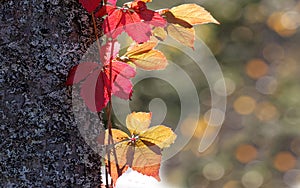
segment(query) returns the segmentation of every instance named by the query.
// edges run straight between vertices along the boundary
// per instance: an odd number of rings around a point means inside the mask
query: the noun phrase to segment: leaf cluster
[[[168,35],[186,46],[193,48],[195,39],[195,31],[193,26],[198,24],[213,23],[219,24],[205,9],[198,5],[194,4],[184,4],[169,9],[149,10],[146,4],[152,0],[136,0],[124,4],[120,8],[116,4],[116,0],[108,0],[102,4],[101,0],[79,0],[83,7],[94,17],[103,19],[102,29],[105,35],[109,38],[104,45],[98,45],[100,57],[100,62],[84,62],[77,65],[70,70],[66,83],[66,85],[81,84],[81,89],[80,94],[88,108],[94,112],[101,112],[109,103],[110,105],[107,111],[109,115],[108,128],[105,133],[104,143],[107,147],[107,154],[105,158],[112,179],[116,182],[117,178],[130,167],[139,172],[146,175],[152,176],[159,180],[159,171],[161,160],[161,153],[162,149],[168,147],[175,141],[176,137],[175,133],[169,128],[163,125],[159,125],[149,128],[152,114],[143,112],[132,113],[127,116],[126,123],[127,132],[111,128],[111,96],[114,95],[120,98],[128,100],[132,97],[133,87],[131,80],[136,74],[136,67],[147,71],[158,70],[163,70],[167,66],[168,62],[164,54],[155,48],[159,41],[164,41]],[[135,41],[127,49],[125,53],[121,54],[119,45],[117,38],[123,31]]]

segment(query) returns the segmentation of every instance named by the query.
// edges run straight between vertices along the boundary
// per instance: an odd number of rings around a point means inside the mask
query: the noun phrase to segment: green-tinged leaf
[[[153,30],[153,35],[158,39],[162,41],[166,39],[167,35],[167,34],[164,28],[160,27],[155,27]]]

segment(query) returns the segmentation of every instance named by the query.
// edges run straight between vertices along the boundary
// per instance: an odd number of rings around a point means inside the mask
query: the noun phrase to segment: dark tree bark
[[[46,0],[42,1],[34,0],[1,0],[0,5],[0,99],[0,116],[1,120],[0,131],[0,187],[98,187],[101,181],[100,174],[100,156],[93,151],[86,143],[79,131],[72,110],[71,89],[64,85],[68,71],[73,66],[79,63],[80,58],[94,40],[93,35],[93,28],[91,18],[76,0]]]

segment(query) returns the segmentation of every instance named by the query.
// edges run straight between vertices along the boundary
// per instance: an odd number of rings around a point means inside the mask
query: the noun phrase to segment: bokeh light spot
[[[211,163],[210,163],[204,166],[203,171],[203,175],[209,180],[214,180],[212,181],[218,180],[223,177],[223,176],[225,172],[224,167],[218,163],[217,162],[213,162]]]
[[[269,43],[265,46],[263,50],[263,54],[264,58],[265,58],[269,61],[271,62],[275,62],[279,60],[283,60],[285,57],[285,51],[283,47],[274,42],[273,43]]]
[[[296,158],[291,153],[286,151],[281,151],[283,152],[279,152],[275,157],[273,161],[273,164],[274,166],[278,171],[285,172],[295,167],[296,163]]]
[[[265,75],[268,71],[268,66],[263,60],[259,59],[253,59],[249,61],[246,66],[246,72],[249,77],[255,79],[257,79]]]
[[[299,27],[300,23],[300,14],[298,12],[294,11],[289,11],[285,12],[281,17],[281,20],[280,20],[283,27],[288,30],[295,30]]]
[[[258,153],[256,148],[253,146],[249,144],[243,144],[245,145],[240,145],[236,150],[235,155],[238,161],[242,163],[247,163],[253,160],[257,157],[257,153]]]
[[[242,184],[243,184],[245,188],[256,188],[260,187],[263,183],[264,179],[262,175],[259,172],[255,171],[251,171],[247,172],[247,173],[243,175],[242,180]]]
[[[235,90],[236,89],[236,85],[234,81],[232,79],[228,78],[224,78],[224,80],[219,80],[215,83],[214,88],[214,90],[218,95],[223,96],[228,96],[232,94]],[[224,82],[225,82],[225,86],[226,90],[224,93],[224,84],[223,86]]]
[[[270,76],[265,76],[263,77],[258,79],[256,83],[256,88],[260,93],[265,94],[272,94],[276,91],[277,87],[277,81],[274,77]]]
[[[187,137],[191,137],[189,136],[196,134],[197,131],[197,134],[202,135],[204,131],[204,130],[206,127],[206,125],[202,123],[201,122],[200,124],[198,119],[190,118],[188,118],[184,120],[182,125],[180,126],[180,130],[183,136]],[[197,123],[197,127],[196,129],[192,126],[189,125],[195,124],[196,123]]]
[[[283,37],[289,37],[295,34],[296,32],[295,26],[296,28],[296,26],[293,20],[282,12],[274,12],[274,13],[270,15],[267,22],[268,26],[278,34]],[[283,21],[287,21],[290,23],[284,23],[283,25]]]
[[[252,97],[248,96],[240,96],[239,98],[235,100],[233,106],[235,111],[240,114],[244,115],[251,114],[254,110],[256,106],[256,102]]]
[[[258,104],[255,110],[255,114],[258,119],[264,122],[267,122],[276,119],[278,117],[279,113],[277,109],[272,103],[268,102],[262,102]]]

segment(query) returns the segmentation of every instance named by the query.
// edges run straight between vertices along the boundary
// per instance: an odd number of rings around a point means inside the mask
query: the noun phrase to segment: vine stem
[[[94,13],[92,13],[92,17],[94,33],[96,38],[97,48],[98,46],[99,55],[102,55],[100,54],[101,46],[99,40],[97,27],[95,18]],[[105,167],[105,178],[106,188],[109,188],[108,173],[109,173]],[[105,133],[102,135],[100,135],[101,141],[99,141],[103,144],[104,144],[105,134]],[[110,163],[108,165],[110,170]]]
[[[114,48],[114,42],[115,41],[111,40],[110,58],[109,63],[109,75],[110,85],[108,93],[109,98],[108,109],[108,128],[109,134],[108,141],[108,145],[112,144],[113,145],[112,150],[118,175],[119,177],[121,174],[121,173],[118,162],[116,151],[114,145],[115,144],[113,139],[112,130],[112,123],[111,119],[112,113],[112,97],[113,81],[112,72],[113,54],[115,49]],[[109,170],[110,175],[111,173],[111,169],[110,156],[108,152],[108,158]],[[113,179],[111,179],[111,185],[113,185]],[[111,39],[112,37],[108,38]],[[109,25],[108,26],[109,28]]]
[[[112,71],[112,61],[113,59],[112,54],[114,50],[114,46],[112,41],[111,50],[111,56],[109,62],[109,75],[110,85],[108,91],[109,100],[108,105],[108,109],[106,110],[108,118],[107,126],[109,134],[108,139],[108,145],[112,144],[113,146],[114,144],[114,142],[112,132],[112,113],[112,88],[113,84]],[[94,13],[92,13],[92,18],[94,29],[94,31],[96,38],[97,45],[99,52],[100,55],[101,46],[99,40],[97,27]],[[111,188],[109,187],[108,178],[108,174],[111,174],[111,165],[109,152],[107,152],[108,159],[108,163],[107,165],[108,171],[106,168],[105,173],[106,180],[105,178],[106,185],[106,188]],[[122,175],[121,174],[120,169],[118,163],[116,152],[114,147],[112,147],[114,158],[115,160],[118,173],[118,176]],[[110,184],[112,188],[114,181],[111,178],[111,182]],[[104,143],[105,136],[103,136],[100,138],[104,140],[100,141]]]

